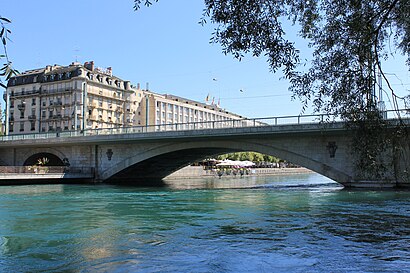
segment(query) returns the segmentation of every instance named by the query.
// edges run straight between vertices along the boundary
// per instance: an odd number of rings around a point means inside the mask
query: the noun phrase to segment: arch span
[[[220,140],[222,141],[202,142],[177,143],[162,145],[134,155],[123,160],[101,173],[100,179],[110,182],[120,183],[125,182],[130,183],[134,181],[137,183],[144,180],[161,179],[192,162],[216,155],[232,152],[245,151],[253,151],[274,156],[302,166],[339,182],[344,181],[350,181],[351,177],[342,171],[315,159],[309,157],[301,152],[293,151],[281,148],[272,144],[265,144],[253,141],[228,141]]]
[[[43,152],[41,153],[37,153],[32,155],[26,159],[23,165],[26,166],[32,166],[37,164],[39,159],[46,158],[48,159],[48,161],[47,165],[54,166],[64,166],[64,164],[62,160],[57,156],[51,153]]]

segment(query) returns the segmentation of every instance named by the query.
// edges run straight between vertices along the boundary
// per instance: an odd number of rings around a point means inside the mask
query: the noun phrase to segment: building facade
[[[44,68],[26,71],[10,79],[4,96],[6,104],[5,113],[6,118],[5,127],[5,134],[20,134],[54,132],[107,128],[179,124],[179,129],[191,129],[187,123],[197,123],[195,128],[208,128],[221,126],[231,120],[238,120],[244,117],[223,110],[218,107],[167,94],[163,95],[140,89],[139,83],[136,87],[129,82],[112,75],[112,68],[101,69],[94,66],[94,62],[87,62],[83,64],[73,63],[68,66],[48,66]],[[155,130],[163,130],[170,129],[165,126],[156,126]]]

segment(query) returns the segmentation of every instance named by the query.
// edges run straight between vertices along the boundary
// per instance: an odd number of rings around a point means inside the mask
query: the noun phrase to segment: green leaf
[[[4,21],[8,23],[11,23],[11,19],[10,21],[9,19],[4,17],[0,17],[0,20]]]

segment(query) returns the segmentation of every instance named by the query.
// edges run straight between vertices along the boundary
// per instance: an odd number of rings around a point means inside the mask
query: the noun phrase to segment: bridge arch
[[[246,140],[232,141],[220,140],[220,141],[179,143],[165,144],[136,154],[130,157],[124,159],[100,174],[100,179],[109,182],[120,182],[125,181],[129,182],[151,178],[159,179],[165,177],[175,171],[193,162],[212,156],[233,152],[248,151],[252,151],[270,155],[289,161],[316,172],[336,181],[350,181],[351,177],[347,174],[333,167],[311,158],[301,153],[294,152],[280,148],[272,144],[263,144],[258,142]]]
[[[23,166],[31,166],[37,164],[39,158],[47,158],[50,162],[46,165],[55,166],[64,166],[63,160],[61,159],[66,158],[64,154],[55,149],[46,148],[44,149],[34,149],[24,155],[23,159],[24,161]]]

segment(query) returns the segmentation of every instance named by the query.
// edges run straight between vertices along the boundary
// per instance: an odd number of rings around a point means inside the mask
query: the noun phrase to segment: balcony
[[[97,107],[97,103],[95,102],[91,102],[93,103],[88,103],[88,107],[91,108],[96,108]]]
[[[12,93],[10,96],[15,97],[26,96],[35,95],[33,94],[37,94],[41,91],[37,90],[33,90],[31,91],[24,91]]]
[[[18,104],[17,108],[20,110],[24,110],[26,106],[25,107],[25,103],[20,103],[22,104]]]
[[[36,115],[32,115],[28,116],[28,119],[31,120],[36,120]]]

